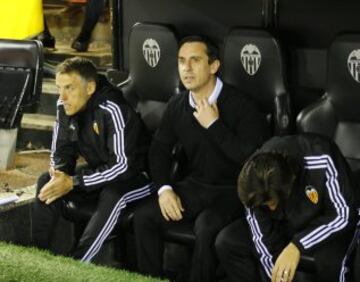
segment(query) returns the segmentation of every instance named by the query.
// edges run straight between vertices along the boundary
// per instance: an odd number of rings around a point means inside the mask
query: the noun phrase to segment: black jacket
[[[332,141],[315,134],[303,134],[294,136],[274,137],[264,144],[258,152],[278,152],[285,153],[301,165],[302,171],[285,203],[280,203],[275,211],[271,212],[267,207],[263,206],[252,209],[247,209],[247,219],[250,225],[255,245],[261,257],[261,261],[267,271],[271,271],[273,263],[277,256],[290,241],[294,243],[302,253],[310,252],[320,245],[325,243],[344,232],[354,232],[357,219],[358,202],[356,194],[356,187],[353,183],[351,172],[345,160],[337,147]],[[347,244],[350,242],[338,242]],[[336,241],[332,241],[335,245]]]
[[[50,165],[56,169],[63,171],[70,175],[74,174],[77,159],[80,154],[88,164],[88,169],[73,177],[81,189],[92,190],[99,188],[113,181],[129,179],[145,169],[145,155],[148,138],[145,128],[138,114],[128,104],[119,90],[110,85],[101,75],[96,90],[87,103],[85,110],[73,116],[66,116],[61,99],[57,104],[57,116],[53,134],[51,161]]]

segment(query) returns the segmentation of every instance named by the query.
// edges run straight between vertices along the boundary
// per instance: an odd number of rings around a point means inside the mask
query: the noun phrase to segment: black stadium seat
[[[0,159],[0,169],[8,169],[13,167],[15,160],[15,153],[18,130],[20,126],[22,115],[24,111],[35,111],[38,105],[41,91],[42,83],[43,55],[42,46],[40,41],[30,40],[16,40],[0,39],[0,136],[0,144],[2,152]]]
[[[300,112],[297,118],[297,127],[300,132],[314,132],[328,136],[336,142],[344,156],[345,156],[353,171],[360,171],[360,113],[359,109],[360,101],[360,35],[353,35],[349,34],[340,36],[333,42],[329,50],[328,55],[327,82],[324,96],[317,102],[308,106]]]
[[[308,106],[300,112],[297,118],[297,127],[300,132],[312,132],[321,134],[327,136],[335,141],[348,162],[355,176],[358,185],[360,185],[360,110],[359,112],[360,99],[360,34],[346,34],[337,37],[330,46],[328,54],[327,80],[325,93],[321,99],[317,102]],[[357,251],[357,263],[359,263],[360,257],[360,249],[358,246]],[[353,281],[360,281],[360,273],[357,273]],[[358,271],[358,267],[353,267]]]
[[[177,66],[177,39],[174,32],[167,26],[151,24],[144,24],[140,23],[135,25],[132,29],[129,41],[129,76],[126,81],[118,85],[127,99],[141,115],[149,130],[153,132],[157,127],[163,112],[170,97],[179,93],[179,82]]]
[[[270,123],[272,135],[286,135],[291,131],[292,119],[290,101],[290,97],[286,87],[285,67],[282,52],[278,42],[270,33],[264,30],[248,29],[235,28],[226,37],[224,42],[223,67],[223,80],[233,85],[253,98],[267,115],[268,122]]]
[[[41,42],[33,40],[12,40],[0,39],[0,128],[4,129],[17,128],[20,124],[22,113],[25,109],[30,110],[34,110],[34,108],[39,102],[42,84],[43,55]]]

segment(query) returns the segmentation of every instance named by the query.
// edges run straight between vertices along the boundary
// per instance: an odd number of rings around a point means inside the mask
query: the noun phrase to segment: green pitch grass
[[[0,242],[0,281],[3,282],[66,282],[99,282],[103,281],[110,282],[149,282],[162,281],[156,279],[145,277],[138,274],[132,273],[122,270],[115,269],[77,261],[70,258],[55,256],[47,252],[32,248],[17,246]]]

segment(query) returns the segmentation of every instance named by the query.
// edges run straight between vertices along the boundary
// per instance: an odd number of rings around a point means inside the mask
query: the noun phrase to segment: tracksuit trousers
[[[95,191],[89,192],[78,190],[73,190],[63,197],[56,200],[48,205],[42,202],[36,197],[32,212],[33,221],[32,236],[34,245],[41,248],[49,250],[54,233],[55,228],[59,218],[63,212],[63,199],[66,198],[78,203],[91,201],[96,203],[96,207],[95,211],[87,223],[84,231],[76,246],[73,249],[71,256],[85,262],[90,262],[99,251],[104,242],[115,226],[119,217],[128,204],[135,201],[151,195],[152,185],[146,176],[141,174],[136,177],[125,181],[116,181],[105,186]],[[41,189],[50,179],[49,173],[45,173],[39,177],[37,185],[37,196]]]

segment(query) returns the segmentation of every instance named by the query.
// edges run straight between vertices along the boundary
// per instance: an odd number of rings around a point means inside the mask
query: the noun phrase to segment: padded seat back
[[[171,96],[179,93],[179,79],[177,65],[177,56],[178,42],[174,32],[168,26],[152,24],[138,23],[132,29],[129,41],[129,77],[124,84],[119,85],[128,101],[132,104],[141,115],[149,130],[154,131],[159,123],[167,102]]]
[[[227,36],[225,40],[223,64],[223,80],[235,86],[240,90],[251,96],[260,106],[267,116],[272,129],[272,133],[276,135],[284,135],[290,132],[292,120],[289,94],[287,91],[285,81],[285,69],[280,46],[275,38],[270,34],[263,30],[240,29],[233,29]]]
[[[40,41],[28,40],[10,40],[0,39],[0,128],[13,128],[19,126],[21,118],[21,114],[23,110],[32,108],[38,104],[40,96],[42,84],[42,78],[43,56],[42,47]]]
[[[337,144],[354,172],[360,170],[360,109],[359,111],[360,99],[360,34],[347,34],[336,38],[329,48],[328,57],[326,92],[320,101],[310,105],[300,112],[297,119],[298,130],[302,132],[313,132],[325,135],[333,139]]]

